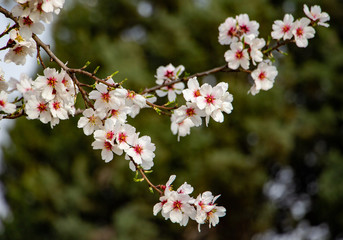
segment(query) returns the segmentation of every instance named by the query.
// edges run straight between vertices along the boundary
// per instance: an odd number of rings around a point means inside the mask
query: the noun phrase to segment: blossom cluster
[[[83,115],[78,122],[78,127],[82,129],[87,136],[93,134],[95,140],[92,144],[93,149],[101,149],[101,153],[102,159],[109,163],[113,158],[113,153],[120,155],[125,151],[125,159],[130,160],[130,169],[136,172],[136,164],[141,166],[145,170],[150,169],[153,165],[155,146],[151,141],[150,136],[144,136],[140,137],[135,128],[127,123],[127,115],[134,117],[138,114],[141,108],[147,107],[145,97],[134,92],[121,87],[115,88],[109,86],[114,84],[114,80],[111,78],[106,81],[107,85],[103,83],[96,84],[95,89],[89,93],[89,98],[95,101],[94,108],[89,108],[83,111]]]
[[[178,134],[178,139],[182,136],[190,135],[190,127],[199,126],[202,124],[202,117],[205,117],[206,125],[207,127],[208,125],[210,117],[217,122],[224,122],[224,117],[223,112],[230,114],[233,108],[232,104],[233,96],[228,91],[228,83],[222,82],[213,87],[207,83],[200,86],[200,85],[196,77],[189,79],[187,84],[188,88],[182,91],[184,99],[186,100],[186,104],[176,109],[171,117],[171,129],[174,135]]]
[[[74,115],[75,111],[74,103],[78,91],[77,90],[68,74],[63,69],[59,72],[52,68],[46,68],[43,72],[44,76],[38,76],[34,81],[25,74],[21,74],[20,80],[10,79],[9,85],[12,92],[15,91],[19,92],[22,96],[23,105],[18,108],[24,108],[26,114],[28,119],[38,119],[44,123],[50,123],[51,127],[55,126],[61,120],[69,119],[69,115]]]
[[[229,68],[234,70],[241,68],[248,71],[252,62],[253,65],[259,64],[256,69],[251,72],[254,83],[248,93],[255,95],[261,90],[268,90],[273,87],[274,81],[278,73],[276,67],[272,65],[271,61],[267,58],[268,49],[263,50],[266,46],[266,42],[263,38],[259,38],[259,23],[255,21],[250,21],[248,14],[240,14],[234,18],[232,17],[227,18],[219,27],[219,34],[218,39],[220,44],[225,45],[230,45],[230,49],[225,52],[224,56]],[[308,46],[308,39],[313,38],[315,33],[313,26],[317,24],[327,27],[329,26],[326,22],[330,19],[329,15],[321,10],[319,6],[312,6],[310,11],[307,5],[304,5],[304,12],[307,17],[302,18],[294,21],[294,17],[290,14],[285,14],[283,21],[279,20],[275,21],[272,27],[273,31],[271,33],[272,38],[278,40],[290,40],[294,38],[296,45],[303,48]]]
[[[18,28],[15,28],[10,31],[10,37],[7,44],[10,48],[4,59],[6,63],[7,62],[13,62],[18,65],[24,65],[26,61],[26,56],[28,55],[32,56],[36,50],[36,44],[32,38],[32,34],[42,34],[45,28],[42,22],[46,23],[50,23],[53,17],[53,13],[59,14],[60,10],[64,4],[64,0],[15,0],[18,4],[14,6],[11,12],[17,19],[19,26]]]
[[[156,77],[156,84],[161,85],[166,85],[162,87],[158,90],[156,90],[156,94],[160,97],[168,96],[168,101],[171,102],[175,101],[177,94],[180,94],[183,89],[184,89],[185,85],[181,82],[170,84],[169,83],[178,79],[185,69],[183,65],[179,65],[179,66],[175,68],[172,64],[170,64],[166,66],[161,66],[157,69],[155,77]]]
[[[166,184],[160,187],[164,189],[163,194],[160,198],[160,202],[154,205],[153,210],[153,214],[156,215],[160,212],[165,219],[170,219],[170,221],[174,223],[178,223],[182,226],[186,226],[189,220],[189,218],[196,221],[198,224],[198,229],[200,233],[200,227],[202,224],[209,223],[209,227],[217,225],[219,221],[219,217],[222,217],[226,215],[226,209],[221,206],[217,206],[215,202],[220,195],[214,197],[211,192],[207,191],[203,193],[198,195],[196,199],[190,196],[194,189],[191,185],[186,182],[180,186],[177,190],[173,190],[172,183],[175,180],[176,176],[172,174]]]

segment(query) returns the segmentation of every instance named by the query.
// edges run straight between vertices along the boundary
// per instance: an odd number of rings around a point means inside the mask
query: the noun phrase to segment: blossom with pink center
[[[28,55],[33,56],[33,55],[36,51],[36,45],[33,39],[31,38],[27,40],[26,40],[20,35],[18,30],[14,29],[13,29],[9,32],[10,38],[10,39],[14,41],[15,45],[11,48],[9,50],[6,54],[3,60],[7,63],[12,62],[18,65],[24,65],[26,62],[26,56]]]
[[[184,97],[186,101],[196,102],[196,98],[200,96],[200,88],[199,83],[197,79],[197,77],[192,77],[194,78],[190,78],[187,83],[188,88],[183,90],[182,92]]]
[[[249,67],[249,56],[248,51],[247,49],[243,49],[243,43],[241,42],[233,42],[235,43],[231,43],[230,47],[231,49],[225,52],[224,56],[226,61],[228,62],[228,67],[235,70],[236,69],[238,69],[240,65],[243,69],[248,69]]]
[[[153,159],[155,156],[154,152],[156,148],[155,144],[151,143],[151,138],[148,136],[143,136],[139,138],[137,133],[132,142],[131,147],[127,150],[125,150],[128,156],[130,156],[135,163],[139,165],[145,170],[149,170],[153,165]],[[133,163],[130,162],[130,169],[136,172],[136,168]]]
[[[50,122],[52,120],[52,116],[50,111],[49,104],[48,102],[39,96],[33,95],[31,95],[29,99],[27,101],[25,105],[25,110],[28,119],[37,119],[39,118],[41,122],[46,123]]]
[[[194,126],[199,126],[202,124],[202,120],[201,117],[205,116],[205,115],[204,111],[200,110],[197,105],[196,103],[185,102],[187,104],[180,107],[174,111],[174,114],[176,118],[176,123],[178,123],[183,121],[186,119],[190,119],[194,124]]]
[[[282,38],[284,40],[290,39],[293,37],[293,33],[292,33],[294,25],[293,20],[294,22],[294,17],[290,14],[285,14],[283,21],[279,20],[276,20],[272,26],[273,31],[271,33],[272,38],[278,40]]]
[[[248,51],[249,54],[254,65],[256,65],[256,62],[260,62],[263,60],[263,56],[262,49],[265,45],[266,43],[264,39],[262,38],[256,38],[254,35],[250,34],[252,35],[247,35],[244,40],[247,45],[249,46]]]
[[[125,151],[129,149],[133,144],[136,134],[136,129],[132,126],[128,124],[122,124],[124,125],[116,124],[116,134],[115,138],[119,148],[125,150]]]
[[[178,79],[179,77],[183,72],[185,68],[181,65],[175,68],[172,64],[170,64],[166,66],[161,66],[158,68],[155,76],[157,80],[156,79],[156,84],[161,85],[163,85],[170,82]],[[184,88],[184,83],[180,82],[178,83],[177,83],[162,87],[158,90],[156,90],[156,94],[160,97],[163,97],[168,95],[168,101],[172,102],[176,100],[176,95],[181,93]]]
[[[145,97],[132,91],[127,90],[123,88],[118,88],[114,90],[114,95],[118,97],[119,98],[123,99],[123,104],[126,104],[123,106],[127,106],[128,111],[127,114],[134,118],[140,111],[141,108],[147,107],[146,101]]]
[[[56,69],[52,68],[47,68],[43,70],[44,76],[38,76],[36,80],[34,82],[34,86],[36,90],[40,90],[41,91],[41,95],[44,99],[48,101],[52,100],[56,97],[57,93],[61,93],[62,91],[62,83],[61,83],[63,76],[56,71]]]
[[[177,122],[176,119],[177,118],[175,114],[174,113],[171,117],[171,130],[173,134],[178,136],[178,141],[180,141],[180,137],[183,137],[190,134],[190,128],[194,126],[194,124],[192,120],[188,118],[187,118],[180,122]]]
[[[43,32],[45,29],[44,25],[40,22],[36,22],[31,19],[30,16],[23,16],[25,17],[20,17],[18,21],[20,27],[19,29],[20,33],[24,39],[29,39],[32,37],[32,33],[39,34],[43,33]]]
[[[116,134],[116,127],[111,119],[107,119],[105,122],[105,125],[103,129],[97,130],[94,133],[94,138],[95,140],[92,144],[93,149],[102,149],[101,153],[102,159],[106,161],[104,162],[110,162],[113,158],[113,153],[120,155],[123,153],[123,150],[119,148],[117,144],[114,142]]]
[[[219,43],[223,45],[229,45],[233,42],[234,42],[238,41],[238,37],[237,20],[231,17],[228,17],[225,21],[225,22],[220,25],[218,29],[219,30],[219,34],[218,39]]]
[[[184,88],[184,83],[180,82],[178,83],[177,83],[160,88],[160,90],[156,90],[156,94],[160,97],[168,96],[168,101],[171,102],[175,101],[177,94],[181,94],[181,93]],[[163,83],[163,81],[161,80],[157,80],[156,83],[162,85]]]
[[[80,118],[78,122],[78,128],[83,128],[84,134],[86,135],[90,135],[102,125],[101,119],[99,117],[96,112],[91,108],[89,108],[83,111],[83,117]]]
[[[124,100],[119,99],[118,97],[114,96],[114,91],[109,90],[107,85],[103,84],[104,83],[100,83],[96,85],[96,90],[91,91],[89,94],[89,98],[95,100],[95,104],[94,105],[95,109],[99,111],[100,112],[104,112],[104,113],[111,109],[118,107],[122,102]]]
[[[305,14],[311,21],[315,22],[319,25],[326,27],[330,27],[328,23],[325,23],[330,20],[330,15],[329,17],[328,13],[324,12],[321,11],[321,7],[317,5],[313,6],[312,5],[310,11],[308,7],[306,4],[304,4],[303,9],[303,10]]]
[[[226,210],[224,207],[218,206],[214,203],[219,197],[220,195],[214,197],[211,192],[207,191],[202,194],[199,194],[195,201],[194,205],[197,207],[195,219],[198,223],[198,229],[200,233],[200,225],[205,223],[207,222],[209,223],[209,227],[214,226],[219,223],[219,217],[222,217],[226,215]]]
[[[241,14],[237,16],[236,17],[236,18],[240,33],[244,35],[241,36],[244,36],[252,34],[256,37],[259,35],[259,30],[258,32],[259,27],[259,23],[255,21],[250,21],[249,16],[246,14]]]
[[[206,125],[207,127],[209,120],[210,115],[215,121],[220,122],[223,120],[223,116],[222,118],[218,115],[218,111],[215,111],[220,109],[222,105],[222,101],[221,99],[225,91],[221,84],[216,86],[212,88],[213,87],[206,83],[202,85],[200,90],[201,96],[198,97],[196,103],[200,110],[204,110],[204,111],[206,115]]]
[[[278,73],[278,72],[275,66],[273,66],[269,63],[265,62],[261,62],[258,66],[258,68],[254,70],[251,74],[251,75],[254,80],[254,84],[250,90],[249,92],[253,95],[256,95],[261,90],[268,90],[272,88],[274,83],[274,80]]]
[[[49,106],[51,114],[54,118],[58,118],[62,120],[68,119],[68,113],[66,109],[65,109],[62,101],[57,99],[53,99],[55,100],[49,102]]]
[[[185,69],[183,65],[179,65],[178,67],[175,67],[171,64],[166,65],[168,66],[161,66],[157,68],[156,74],[155,76],[157,80],[162,80],[162,84],[164,80],[174,80],[178,79]],[[157,84],[161,84],[160,81],[156,82]]]
[[[16,105],[8,101],[8,96],[7,92],[3,91],[0,91],[0,111],[2,111],[6,113],[11,114],[15,112],[16,110]]]
[[[309,26],[309,25],[311,22],[311,20],[307,18],[302,18],[299,20],[295,21],[293,30],[292,32],[294,36],[296,43],[297,46],[303,48],[307,47],[308,43],[308,39],[313,38],[315,34],[315,31],[313,27]]]
[[[189,218],[194,219],[196,214],[194,207],[189,204],[194,200],[187,194],[179,193],[175,191],[172,191],[168,193],[164,196],[167,196],[167,202],[163,205],[162,209],[162,213],[168,216],[173,223],[178,223],[182,226],[183,226],[187,225]]]
[[[125,123],[127,118],[127,113],[128,115],[131,111],[131,108],[125,105],[120,105],[120,106],[110,109],[107,115],[108,115],[108,118],[112,119],[114,123],[118,123],[123,124]]]

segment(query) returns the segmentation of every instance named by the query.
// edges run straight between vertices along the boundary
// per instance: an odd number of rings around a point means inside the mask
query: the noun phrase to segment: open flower
[[[315,31],[313,27],[312,27],[308,25],[312,22],[307,18],[300,18],[302,19],[298,20],[294,23],[294,27],[292,32],[295,38],[296,44],[299,47],[304,48],[308,46],[308,39],[313,38],[315,34]]]
[[[330,16],[325,12],[321,12],[321,7],[317,5],[311,7],[310,11],[308,7],[305,3],[303,7],[304,12],[308,18],[312,20],[313,22],[317,22],[317,24],[325,27],[329,27],[329,23],[325,23],[330,20]]]
[[[236,69],[240,68],[238,67],[240,66],[245,69],[248,69],[249,67],[249,56],[248,51],[247,49],[243,49],[243,43],[241,42],[235,42],[230,45],[230,47],[231,49],[225,52],[224,56],[226,61],[228,62],[228,67],[235,70]]]

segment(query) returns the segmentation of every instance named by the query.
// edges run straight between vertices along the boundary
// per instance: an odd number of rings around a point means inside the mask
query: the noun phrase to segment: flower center
[[[33,21],[28,17],[23,17],[23,23],[24,25],[28,25],[30,27],[33,23]]]
[[[207,103],[209,104],[213,104],[215,99],[212,95],[207,95],[205,98]]]
[[[111,143],[106,141],[105,143],[104,141],[104,148],[109,151],[112,150],[112,144]]]
[[[0,100],[0,106],[3,107],[5,106],[5,102],[2,100]]]
[[[55,87],[57,81],[55,77],[49,77],[48,79],[47,77],[47,82],[48,86],[51,86],[52,88],[56,88]]]
[[[174,74],[174,71],[167,70],[164,76],[168,78],[173,78]]]
[[[287,33],[290,29],[290,26],[288,25],[284,25],[282,29],[283,33]]]
[[[129,91],[127,95],[127,98],[132,99],[135,97],[135,92],[131,91]]]
[[[113,139],[114,135],[113,131],[110,131],[106,133],[106,139],[111,140]]]
[[[185,110],[187,111],[186,112],[187,116],[190,116],[188,117],[195,115],[195,109],[193,108],[189,108]]]
[[[53,104],[53,108],[56,110],[60,109],[61,107],[59,102],[54,102]]]
[[[118,139],[119,143],[126,142],[127,135],[125,133],[121,132],[122,133],[119,133]]]
[[[232,27],[231,27],[227,33],[227,35],[231,37],[231,38],[235,36],[236,34],[236,28]]]
[[[176,209],[180,209],[181,210],[182,203],[178,200],[174,202],[173,203],[173,208]]]
[[[46,104],[42,103],[39,103],[38,107],[37,105],[37,110],[41,113],[47,111],[47,107]]]
[[[198,89],[195,91],[193,91],[193,95],[195,98],[201,95],[200,92],[200,90]]]
[[[141,154],[143,149],[140,145],[136,145],[134,148],[135,152],[140,155]]]
[[[258,77],[260,80],[264,80],[266,77],[266,76],[265,72],[261,72]]]
[[[298,37],[303,35],[303,29],[299,27],[299,28],[296,29],[296,34]]]
[[[245,25],[241,25],[240,28],[240,30],[244,33],[245,33],[249,32],[249,28]]]
[[[14,54],[19,54],[23,53],[23,47],[21,46],[19,46],[15,48],[12,50],[16,53]]]
[[[92,116],[91,116],[88,118],[90,123],[92,123],[94,126],[95,122],[95,118],[93,114]]]
[[[119,111],[115,109],[112,109],[111,112],[111,116],[116,117],[118,116]]]
[[[102,93],[102,97],[103,101],[108,103],[110,99],[110,96],[108,92],[106,93]]]
[[[238,50],[235,55],[237,59],[239,59],[243,58],[243,52]]]

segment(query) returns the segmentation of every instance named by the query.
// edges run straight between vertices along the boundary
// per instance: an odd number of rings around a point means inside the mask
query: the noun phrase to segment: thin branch
[[[0,38],[1,38],[5,35],[9,33],[12,29],[14,29],[19,25],[15,24],[14,25],[7,29],[2,33],[0,34]]]
[[[14,16],[11,12],[0,6],[0,12],[6,16],[6,17],[12,19],[17,25],[18,23],[18,19],[15,17]]]
[[[154,189],[155,189],[162,197],[163,193],[159,188],[152,183],[151,182],[145,174],[143,169],[130,157],[130,161],[134,164],[136,168],[140,173],[144,179],[148,184],[148,185]]]
[[[46,68],[46,67],[42,59],[40,52],[40,45],[39,47],[38,43],[36,43],[37,47],[36,45],[37,51],[37,58],[44,69]]]
[[[4,119],[15,119],[25,115],[25,113],[23,109],[18,112],[19,113],[7,115],[2,118]]]
[[[219,67],[218,67],[202,72],[198,73],[182,78],[178,79],[173,81],[167,82],[161,85],[157,85],[151,88],[147,88],[140,93],[143,94],[151,92],[152,92],[166,86],[169,86],[179,82],[186,82],[190,79],[194,77],[200,77],[209,75],[214,73],[221,72],[248,72],[250,73],[252,71],[248,70],[241,69],[233,70],[228,68],[227,64],[224,65]]]

